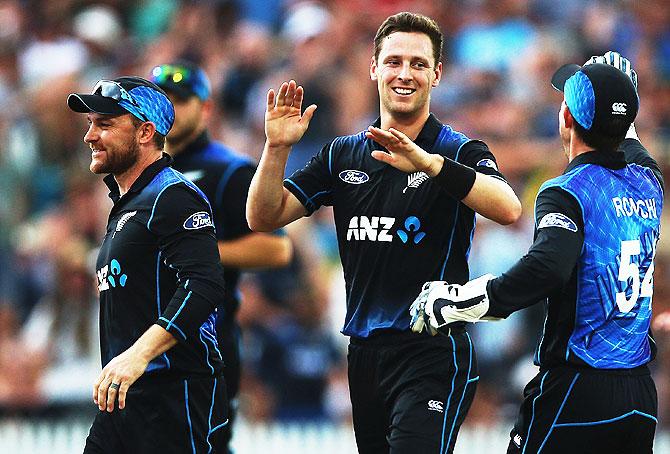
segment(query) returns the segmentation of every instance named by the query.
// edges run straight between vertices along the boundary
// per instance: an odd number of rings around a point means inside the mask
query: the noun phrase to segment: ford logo
[[[356,170],[345,170],[339,173],[339,178],[346,183],[352,184],[356,184],[356,185],[365,183],[369,180],[369,176],[364,172]]]
[[[213,224],[209,213],[203,211],[192,214],[184,223],[183,226],[186,229],[191,230],[198,229],[206,227],[213,226]]]

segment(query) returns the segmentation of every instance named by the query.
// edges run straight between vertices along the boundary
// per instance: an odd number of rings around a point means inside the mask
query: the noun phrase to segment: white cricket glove
[[[629,76],[636,90],[638,89],[638,79],[636,71],[633,69],[629,60],[625,58],[619,53],[615,51],[609,51],[601,56],[593,56],[583,64],[584,66],[595,63],[607,64],[617,68]],[[635,127],[633,122],[627,132],[626,138],[631,138],[639,140]]]
[[[601,56],[593,56],[583,64],[584,66],[595,63],[607,64],[617,68],[629,76],[636,89],[638,88],[638,81],[637,74],[633,68],[629,60],[625,58],[619,53],[615,51],[609,51]]]
[[[439,329],[452,323],[461,321],[474,323],[480,321],[500,320],[486,315],[489,308],[489,301],[486,289],[488,281],[496,277],[490,274],[486,274],[463,285],[451,284],[444,281],[433,281],[425,283],[421,292],[410,308],[411,321],[410,326],[413,332],[421,333],[425,328],[431,335],[436,335]]]

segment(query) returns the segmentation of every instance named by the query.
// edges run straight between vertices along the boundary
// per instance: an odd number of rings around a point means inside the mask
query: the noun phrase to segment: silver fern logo
[[[425,172],[416,172],[408,175],[408,182],[406,187],[404,188],[403,193],[407,193],[406,192],[408,188],[412,188],[417,189],[422,183],[430,178]]]
[[[134,211],[123,214],[116,225],[115,231],[112,236],[112,238],[114,238],[116,233],[122,230],[125,225],[129,220],[131,218],[135,215],[136,215],[137,211],[136,210]]]

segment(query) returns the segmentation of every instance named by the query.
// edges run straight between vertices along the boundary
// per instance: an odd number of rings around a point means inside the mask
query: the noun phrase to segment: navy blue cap
[[[157,132],[165,137],[173,125],[175,116],[174,108],[165,91],[152,82],[142,78],[133,76],[125,76],[110,80],[101,80],[95,86],[92,94],[69,94],[67,101],[68,105],[73,111],[81,113],[93,112],[110,115],[119,115],[130,113],[142,121],[154,122]]]
[[[604,135],[613,137],[624,135],[635,119],[639,108],[639,100],[636,89],[631,80],[624,72],[613,66],[599,63],[582,66],[571,64],[565,65],[558,69],[553,76],[551,82],[553,87],[564,93],[565,101],[572,115],[579,124],[587,130],[593,130]]]
[[[209,98],[211,94],[211,84],[204,70],[195,64],[185,60],[179,60],[169,64],[164,64],[154,67],[151,73],[150,80],[165,90],[178,96],[178,97],[186,99],[192,96],[196,96],[203,101]]]

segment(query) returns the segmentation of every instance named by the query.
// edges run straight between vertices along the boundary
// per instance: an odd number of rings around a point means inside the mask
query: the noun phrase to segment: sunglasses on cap
[[[203,100],[207,99],[210,94],[210,88],[208,79],[204,72],[200,69],[196,67],[192,68],[177,64],[165,64],[154,67],[151,73],[151,81],[163,88],[172,91],[178,95],[185,96],[195,95]]]
[[[145,121],[149,121],[137,102],[128,91],[117,82],[109,80],[99,80],[96,84],[93,90],[93,94],[113,99],[118,102],[123,100],[128,102],[137,108],[137,113],[142,117],[141,119]]]

